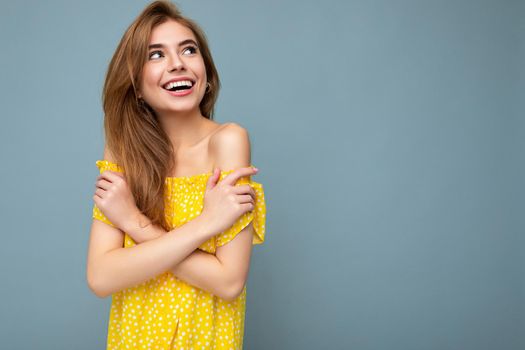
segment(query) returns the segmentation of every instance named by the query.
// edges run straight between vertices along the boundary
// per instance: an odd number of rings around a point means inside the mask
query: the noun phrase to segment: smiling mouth
[[[175,92],[182,91],[191,89],[195,84],[195,82],[190,80],[183,80],[185,81],[172,82],[168,83],[161,87],[168,91]]]

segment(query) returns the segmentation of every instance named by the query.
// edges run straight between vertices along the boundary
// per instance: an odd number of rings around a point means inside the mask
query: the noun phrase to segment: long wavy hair
[[[214,106],[219,93],[220,83],[218,73],[212,58],[205,33],[196,22],[182,15],[177,6],[168,1],[154,1],[147,6],[126,30],[111,60],[106,74],[102,97],[104,116],[104,129],[106,146],[115,162],[121,167],[139,210],[155,224],[161,226],[166,230],[171,230],[165,218],[165,204],[164,200],[165,180],[169,172],[174,169],[174,150],[169,138],[161,126],[153,109],[138,97],[143,69],[146,62],[149,42],[153,28],[171,19],[189,28],[195,36],[204,60],[209,87],[199,105],[201,115],[213,121]]]

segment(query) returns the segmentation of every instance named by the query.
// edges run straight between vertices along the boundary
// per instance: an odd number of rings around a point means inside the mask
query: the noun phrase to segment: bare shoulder
[[[251,164],[251,154],[249,134],[245,128],[237,123],[229,122],[213,135],[210,141],[210,151],[213,156],[215,166],[225,171],[248,166]]]
[[[226,146],[233,143],[235,146],[239,146],[239,143],[249,141],[249,135],[247,130],[242,126],[237,123],[232,122],[228,122],[219,127],[218,131],[214,133],[210,140],[210,144],[216,147],[222,146],[226,144]]]

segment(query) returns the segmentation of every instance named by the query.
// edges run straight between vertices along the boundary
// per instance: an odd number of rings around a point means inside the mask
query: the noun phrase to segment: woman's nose
[[[169,62],[168,71],[170,71],[170,72],[176,69],[181,69],[184,67],[184,63],[178,55],[174,55]]]

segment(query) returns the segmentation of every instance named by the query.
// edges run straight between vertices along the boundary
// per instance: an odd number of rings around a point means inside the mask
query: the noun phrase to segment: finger
[[[248,212],[253,210],[254,209],[254,205],[251,203],[244,203],[242,204],[241,205],[242,211],[244,212]]]
[[[102,188],[100,189],[108,190],[112,184],[112,183],[103,178],[102,178],[95,184],[97,188]]]
[[[125,177],[117,175],[121,173],[119,173],[107,170],[100,174],[99,178],[104,178],[111,182],[116,182],[121,181]]]
[[[254,204],[254,198],[250,195],[248,194],[244,194],[246,195],[240,195],[238,196],[238,200],[240,204],[246,203],[250,203]]]
[[[248,184],[244,184],[246,185],[238,185],[234,186],[233,192],[237,194],[248,194],[252,196],[255,200],[256,194],[253,188]]]
[[[217,180],[218,180],[220,176],[220,172],[218,168],[214,168],[212,173],[208,179],[206,188],[207,190],[211,189],[216,186]]]
[[[258,171],[258,169],[253,167],[244,167],[235,170],[231,173],[224,177],[221,183],[224,183],[228,185],[234,185],[239,178],[248,176],[253,175],[255,175]]]
[[[95,191],[95,195],[99,197],[99,198],[103,198],[105,191],[106,190],[98,189]]]

